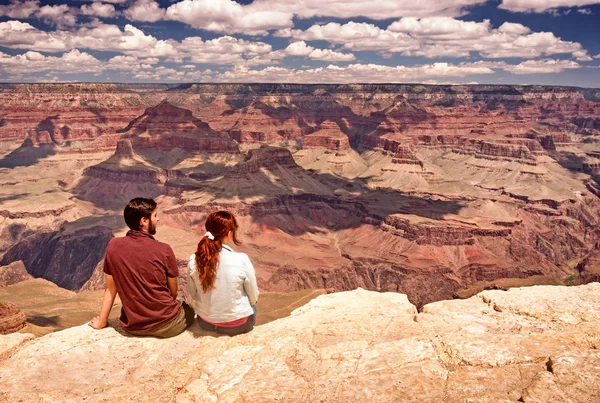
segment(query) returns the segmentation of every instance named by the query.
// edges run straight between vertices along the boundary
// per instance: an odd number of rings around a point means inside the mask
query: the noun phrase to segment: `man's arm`
[[[101,307],[100,315],[93,318],[89,324],[92,328],[97,329],[101,329],[107,326],[107,321],[115,299],[117,292],[116,286],[112,275],[105,274],[106,280],[106,287],[102,302]]]
[[[168,286],[171,294],[172,295],[174,299],[176,299],[178,294],[178,278],[176,277],[167,277]]]

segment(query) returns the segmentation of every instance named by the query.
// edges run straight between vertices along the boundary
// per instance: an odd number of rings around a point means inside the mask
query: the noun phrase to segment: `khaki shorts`
[[[195,313],[192,307],[183,302],[182,307],[178,316],[170,322],[167,323],[155,329],[140,331],[129,331],[127,332],[135,336],[148,336],[160,338],[168,338],[176,336],[180,334],[189,326],[193,323]]]

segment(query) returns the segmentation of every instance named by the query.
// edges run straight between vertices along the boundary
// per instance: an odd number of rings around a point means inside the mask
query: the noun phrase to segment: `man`
[[[174,253],[170,246],[155,240],[153,236],[156,232],[156,227],[158,220],[156,203],[153,199],[135,198],[128,203],[124,210],[125,222],[130,229],[125,237],[112,239],[107,246],[104,261],[104,271],[106,278],[106,288],[102,302],[100,315],[95,318],[88,324],[95,329],[101,329],[107,326],[107,319],[118,292],[122,303],[120,321],[123,329],[134,335],[165,338],[175,336],[183,332],[185,328],[193,323],[194,313],[192,308],[185,303],[181,304],[176,300],[178,289],[178,276],[179,272]]]

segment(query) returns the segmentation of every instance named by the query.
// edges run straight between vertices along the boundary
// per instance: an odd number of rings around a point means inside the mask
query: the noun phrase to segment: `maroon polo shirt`
[[[124,329],[134,331],[141,331],[155,329],[173,320],[179,314],[181,306],[172,296],[168,287],[167,277],[177,277],[179,272],[174,253],[170,246],[154,239],[150,234],[141,231],[129,230],[124,238],[115,238],[110,241],[107,247],[104,260],[104,272],[112,276],[122,303],[121,318],[121,324]]]

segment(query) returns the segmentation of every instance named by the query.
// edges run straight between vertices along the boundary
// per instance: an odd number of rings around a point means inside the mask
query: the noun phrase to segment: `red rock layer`
[[[350,146],[348,138],[341,130],[337,123],[330,121],[324,121],[316,131],[305,136],[304,139],[303,147],[321,147],[335,151],[345,151],[350,149]]]
[[[143,115],[135,119],[124,129],[119,131],[124,137],[131,140],[134,148],[150,148],[160,150],[168,150],[179,148],[189,151],[196,152],[223,153],[239,153],[238,145],[226,134],[212,130],[209,125],[193,116],[191,111],[176,107],[164,100],[159,105],[147,109]]]
[[[293,169],[302,169],[296,164],[290,151],[284,148],[265,146],[261,146],[260,148],[251,150],[248,153],[246,160],[236,165],[234,169],[237,172],[257,172],[262,168],[266,168],[268,169],[276,167],[277,165]]]
[[[25,327],[26,322],[27,318],[23,312],[19,310],[15,304],[8,302],[0,302],[0,335],[12,333],[17,331]]]

